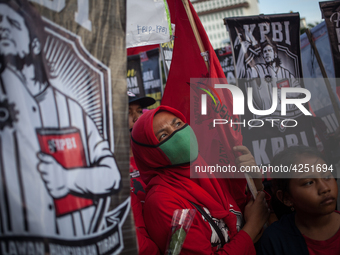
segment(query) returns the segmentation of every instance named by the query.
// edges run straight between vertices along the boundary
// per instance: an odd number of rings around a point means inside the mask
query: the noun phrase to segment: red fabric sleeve
[[[155,192],[151,191],[147,198],[144,210],[144,217],[147,228],[151,238],[158,246],[162,253],[164,253],[167,245],[169,232],[170,232],[173,213],[176,209],[195,209],[188,201],[181,199],[176,193],[170,194],[159,191]],[[243,231],[241,231],[228,243],[222,248],[216,251],[216,248],[212,247],[210,241],[212,232],[209,223],[203,220],[202,215],[198,212],[197,212],[182,248],[181,254],[220,254],[243,255],[254,255],[256,254],[254,246],[251,239],[247,233]]]
[[[149,45],[137,47],[132,47],[127,49],[127,56],[134,55],[136,55],[140,53],[141,52],[145,52],[159,47],[159,44],[155,44],[153,45]]]
[[[131,205],[134,217],[138,246],[140,255],[158,255],[160,254],[159,250],[157,246],[150,238],[147,232],[144,221],[142,211],[142,205],[135,194],[131,192]]]

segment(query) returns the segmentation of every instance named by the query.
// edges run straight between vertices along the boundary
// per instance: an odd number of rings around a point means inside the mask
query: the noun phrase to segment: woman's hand
[[[264,224],[266,223],[269,217],[270,211],[266,202],[265,197],[265,193],[260,191],[257,196],[256,200],[254,201],[252,200],[246,205],[244,214],[244,218],[246,223],[242,229],[243,230],[250,236],[254,243],[260,238]]]
[[[247,172],[254,180],[255,185],[258,191],[263,191],[262,176],[260,169],[257,165],[255,160],[253,156],[246,146],[241,145],[243,146],[235,146],[233,149],[237,156],[238,153],[240,156],[236,157],[235,162],[238,168],[245,167],[249,166],[250,167],[248,168],[252,170],[252,172]]]

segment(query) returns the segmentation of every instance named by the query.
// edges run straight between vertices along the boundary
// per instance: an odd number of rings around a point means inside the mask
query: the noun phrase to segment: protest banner
[[[172,59],[174,43],[174,40],[169,41],[171,42],[166,43],[162,43],[160,48],[161,50],[161,54],[163,63],[163,67],[166,79],[167,80],[169,73]]]
[[[140,55],[138,54],[138,55],[127,56],[127,86],[128,90],[138,97],[142,97],[146,95],[144,90],[142,74],[141,63]]]
[[[169,79],[168,78],[169,73],[172,59],[174,44],[175,28],[175,24],[171,24],[173,34],[170,41],[169,42],[160,44],[161,58],[162,56],[164,75],[165,73],[165,80]]]
[[[336,1],[327,1],[325,2],[321,2],[319,3],[321,11],[327,27],[330,45],[331,45],[331,49],[333,60],[334,65],[335,75],[336,78],[340,78],[340,70],[339,72],[340,64],[340,39],[339,34],[340,26],[339,21],[340,15],[339,6],[340,8],[340,3]],[[340,85],[338,82],[336,85],[336,89],[338,97],[340,98]]]
[[[245,145],[250,148],[258,164],[268,164],[275,154],[285,148],[293,145],[302,144],[309,146],[315,146],[312,124],[305,115],[309,115],[308,106],[304,105],[305,113],[300,108],[293,104],[281,104],[288,98],[298,100],[305,96],[298,88],[303,88],[300,53],[299,14],[281,14],[279,15],[266,15],[231,18],[226,18],[225,23],[230,34],[234,58],[235,70],[238,86],[247,97],[246,102],[250,101],[253,108],[252,112],[247,106],[242,121],[242,133]],[[298,93],[291,93],[283,99],[281,92],[291,88],[298,89]],[[269,114],[264,114],[263,110],[268,110]],[[248,94],[252,90],[252,95]],[[291,125],[286,123],[296,123]]]
[[[231,47],[229,46],[224,47],[219,49],[216,49],[215,52],[218,58],[224,73],[227,79],[228,83],[228,84],[232,84],[236,85],[235,75],[234,70],[234,65]]]
[[[128,170],[129,165],[127,115],[126,77],[125,22],[125,1],[48,1],[0,0],[0,12],[3,20],[12,22],[2,22],[1,26],[6,26],[7,37],[1,37],[0,76],[0,181],[1,185],[0,208],[0,254],[124,254],[124,246],[137,252],[134,224],[130,216],[130,191],[128,186],[123,187],[121,183],[130,181]]]
[[[126,3],[127,7],[126,38],[126,48],[156,44],[169,42],[172,34],[170,18],[169,12],[166,1],[164,0],[159,1],[149,0],[140,1],[136,0],[127,0]]]
[[[161,101],[162,95],[162,83],[160,69],[160,63],[159,48],[158,48],[145,52],[141,54],[141,62],[143,79],[143,83],[145,95],[154,98],[157,102],[148,108],[153,109],[159,106]]]

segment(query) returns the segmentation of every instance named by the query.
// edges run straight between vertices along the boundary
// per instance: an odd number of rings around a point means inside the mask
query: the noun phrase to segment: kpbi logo
[[[259,109],[254,106],[253,97],[253,87],[247,87],[247,106],[250,112],[258,118],[247,120],[245,119],[241,122],[233,122],[233,120],[221,119],[213,119],[213,127],[219,125],[230,124],[230,126],[237,125],[248,126],[249,128],[256,127],[261,127],[264,125],[265,121],[270,122],[272,127],[277,126],[282,129],[289,127],[295,127],[298,123],[295,119],[282,117],[287,115],[287,109],[299,109],[301,113],[307,116],[313,115],[308,111],[304,105],[311,99],[311,94],[307,89],[299,87],[282,87],[278,89],[277,87],[272,87],[271,103],[271,107],[268,109]],[[245,98],[241,89],[235,85],[221,84],[215,84],[213,88],[227,89],[231,92],[233,99],[233,115],[245,115]],[[201,115],[207,115],[207,94],[215,101],[214,96],[209,92],[206,94],[201,94]],[[280,112],[279,117],[276,113],[275,118],[269,118],[267,117],[275,112]]]

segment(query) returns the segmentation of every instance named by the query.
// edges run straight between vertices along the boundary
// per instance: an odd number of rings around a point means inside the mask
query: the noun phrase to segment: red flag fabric
[[[200,153],[208,165],[216,165],[235,166],[235,156],[233,152],[233,146],[242,144],[241,126],[236,126],[235,130],[228,125],[217,125],[213,128],[213,119],[224,119],[235,122],[239,121],[238,116],[233,116],[232,95],[228,89],[214,89],[214,84],[228,84],[217,57],[202,24],[201,23],[196,12],[189,1],[189,6],[205,49],[209,57],[209,71],[208,71],[192,29],[185,9],[181,0],[168,0],[171,17],[171,22],[175,24],[175,34],[173,54],[169,75],[161,104],[173,107],[183,113],[194,130],[198,140]],[[226,179],[230,184],[231,193],[242,210],[245,203],[245,197],[244,192],[246,183],[245,179],[236,180]],[[206,94],[206,91],[210,92],[212,97],[207,96],[207,115],[201,115],[201,94]],[[189,83],[191,78],[203,78],[200,82]],[[215,175],[218,177],[230,177],[230,175]],[[214,80],[207,80],[212,77]]]
[[[136,55],[142,52],[144,52],[157,48],[159,48],[159,44],[152,44],[154,45],[150,45],[137,47],[128,48],[127,51],[127,56]]]

